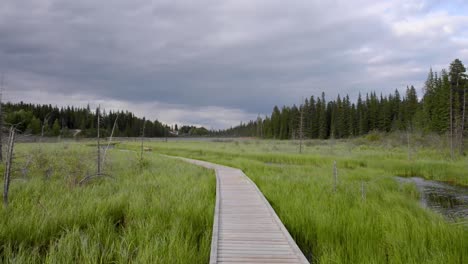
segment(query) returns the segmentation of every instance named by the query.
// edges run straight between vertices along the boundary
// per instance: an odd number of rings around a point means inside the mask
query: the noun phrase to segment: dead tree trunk
[[[260,138],[264,138],[263,125],[263,121],[264,120],[260,119]]]
[[[99,105],[96,111],[97,117],[97,175],[101,175],[101,156],[100,137],[100,107]]]
[[[141,135],[141,153],[140,158],[142,162],[143,160],[144,144],[144,135],[146,122],[144,119],[143,127]]]
[[[304,107],[301,107],[300,116],[299,139],[299,153],[302,153],[303,134],[304,118]]]
[[[48,124],[49,119],[50,117],[50,113],[48,113],[44,118],[41,130],[41,141],[44,135],[45,129],[45,128]]]
[[[450,87],[450,152],[451,158],[453,161],[454,157],[454,153],[453,136],[453,90],[451,86]]]
[[[4,82],[4,78],[3,74],[2,74],[0,82],[0,162],[3,162],[3,115],[2,102],[3,90]]]
[[[338,174],[336,161],[335,160],[333,164],[333,168],[334,184],[334,192],[338,191],[337,190],[338,180]]]
[[[8,197],[10,182],[11,176],[11,172],[13,157],[13,148],[14,150],[15,135],[16,129],[13,125],[10,129],[9,137],[8,142],[8,146],[6,160],[6,165],[4,175],[4,183],[3,202],[5,207],[8,206]]]
[[[465,118],[466,100],[466,91],[467,90],[463,89],[463,105],[462,112],[461,129],[460,134],[459,151],[460,155],[464,154],[463,153],[464,147],[463,140],[465,128]]]
[[[361,197],[363,201],[366,200],[366,193],[364,185],[364,181],[361,181]]]
[[[110,137],[108,141],[108,143],[103,155],[102,160],[102,164],[105,165],[105,163],[107,152],[109,148],[112,141],[115,129],[117,124],[118,116],[117,116],[114,122],[114,123]]]
[[[408,160],[411,160],[411,152],[410,137],[410,133],[412,129],[411,123],[408,123],[407,132],[406,130],[407,134],[407,146],[408,156]]]

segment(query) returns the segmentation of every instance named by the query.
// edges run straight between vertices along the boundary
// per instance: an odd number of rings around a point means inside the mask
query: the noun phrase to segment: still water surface
[[[420,193],[420,198],[422,206],[426,207],[443,215],[450,220],[454,220],[458,218],[468,221],[468,187],[455,186],[436,181],[427,180],[417,177],[405,178],[401,177],[397,177],[398,181],[403,182],[414,182]]]

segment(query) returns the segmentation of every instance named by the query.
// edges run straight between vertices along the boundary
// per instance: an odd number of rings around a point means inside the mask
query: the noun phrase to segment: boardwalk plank
[[[207,162],[177,157],[187,162],[215,170],[217,179],[215,215],[214,219],[210,261],[211,264],[220,263],[298,263],[302,264],[309,263],[280,220],[266,199],[257,187],[241,170]]]

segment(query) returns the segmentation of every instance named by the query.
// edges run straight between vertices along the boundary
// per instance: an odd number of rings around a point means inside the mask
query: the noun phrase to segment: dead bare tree
[[[306,130],[306,122],[305,117],[306,103],[301,103],[301,104],[298,109],[299,115],[294,118],[298,118],[298,120],[296,119],[293,121],[295,124],[291,130],[291,139],[295,141],[297,138],[299,141],[299,153],[302,153],[304,146],[303,142],[305,138]]]
[[[450,124],[450,150],[451,158],[453,161],[454,157],[454,153],[453,136],[453,99],[453,90],[451,86],[450,87]]]
[[[3,116],[2,101],[4,85],[4,74],[2,73],[0,81],[0,162],[4,161],[3,160]]]
[[[118,116],[117,116],[114,122],[113,128],[111,134],[109,138],[108,143],[103,155],[102,159],[102,163],[103,165],[105,164],[106,156],[108,150],[112,141],[114,132],[117,124]]]
[[[64,118],[62,116],[61,121],[61,126],[60,135],[58,137],[59,142],[64,136],[65,138],[65,128],[66,126]]]
[[[112,179],[116,179],[110,175],[104,174],[97,175],[97,174],[95,175],[89,175],[85,177],[77,183],[80,185],[83,185],[92,180],[93,179],[106,177]]]
[[[411,160],[411,150],[410,139],[412,128],[412,126],[410,122],[408,122],[408,125],[406,130],[407,138],[407,146],[408,156],[408,160]]]
[[[462,116],[459,143],[459,151],[460,155],[463,155],[464,146],[463,137],[464,139],[465,126],[466,100],[466,91],[465,87],[462,88],[463,96]],[[459,89],[459,81],[461,77],[463,79],[466,75],[462,73],[459,73],[457,77],[457,89]]]
[[[145,128],[146,122],[144,118],[143,121],[143,126],[141,134],[141,150],[140,159],[141,163],[143,162],[143,158],[144,146],[144,138]]]
[[[96,109],[97,123],[97,173],[93,175],[88,175],[78,182],[79,185],[82,185],[93,179],[104,177],[113,178],[112,176],[104,173],[102,171],[101,147],[100,136],[100,106]],[[115,129],[115,124],[116,122],[115,120],[114,127]]]
[[[336,161],[334,161],[333,165],[333,169],[334,185],[334,192],[338,191],[337,190],[338,180],[338,173]]]
[[[263,121],[259,114],[256,121],[257,125],[257,137],[259,138],[263,138]]]
[[[4,183],[3,202],[5,207],[9,206],[8,205],[8,199],[9,189],[11,177],[12,164],[13,158],[13,154],[16,132],[16,126],[11,126],[10,129],[8,141],[8,146],[7,150],[6,163],[4,175]]]
[[[303,104],[300,108],[300,116],[299,133],[299,153],[302,153],[302,146],[304,134],[304,106]]]
[[[97,174],[98,176],[101,175],[101,156],[100,137],[100,107],[99,105],[96,111],[97,119]]]
[[[51,113],[48,113],[44,118],[41,130],[41,139],[43,138],[46,125],[48,125],[48,123]]]
[[[113,129],[106,148],[101,158],[101,156],[100,125],[101,125],[100,116],[100,106],[96,109],[97,121],[97,170],[96,174],[91,174],[87,173],[87,175],[78,182],[78,185],[83,185],[94,179],[104,178],[105,177],[109,178],[114,179],[112,176],[101,171],[105,162],[105,159],[107,151],[111,143],[113,136],[114,131],[117,121],[118,120],[115,120],[114,127]]]
[[[33,161],[33,157],[32,155],[28,155],[25,162],[22,166],[20,170],[21,170],[21,174],[23,179],[26,179],[29,171],[29,168]]]
[[[364,183],[365,182],[361,180],[361,197],[364,202],[366,199],[366,193]]]

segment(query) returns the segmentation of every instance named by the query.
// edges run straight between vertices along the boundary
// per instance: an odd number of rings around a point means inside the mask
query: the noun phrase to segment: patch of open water
[[[468,221],[468,187],[454,186],[446,183],[435,181],[427,180],[417,177],[406,178],[402,177],[396,177],[399,182],[411,182],[415,184],[420,193],[420,201],[423,207],[426,207],[434,211],[443,215],[450,220],[461,219]]]

